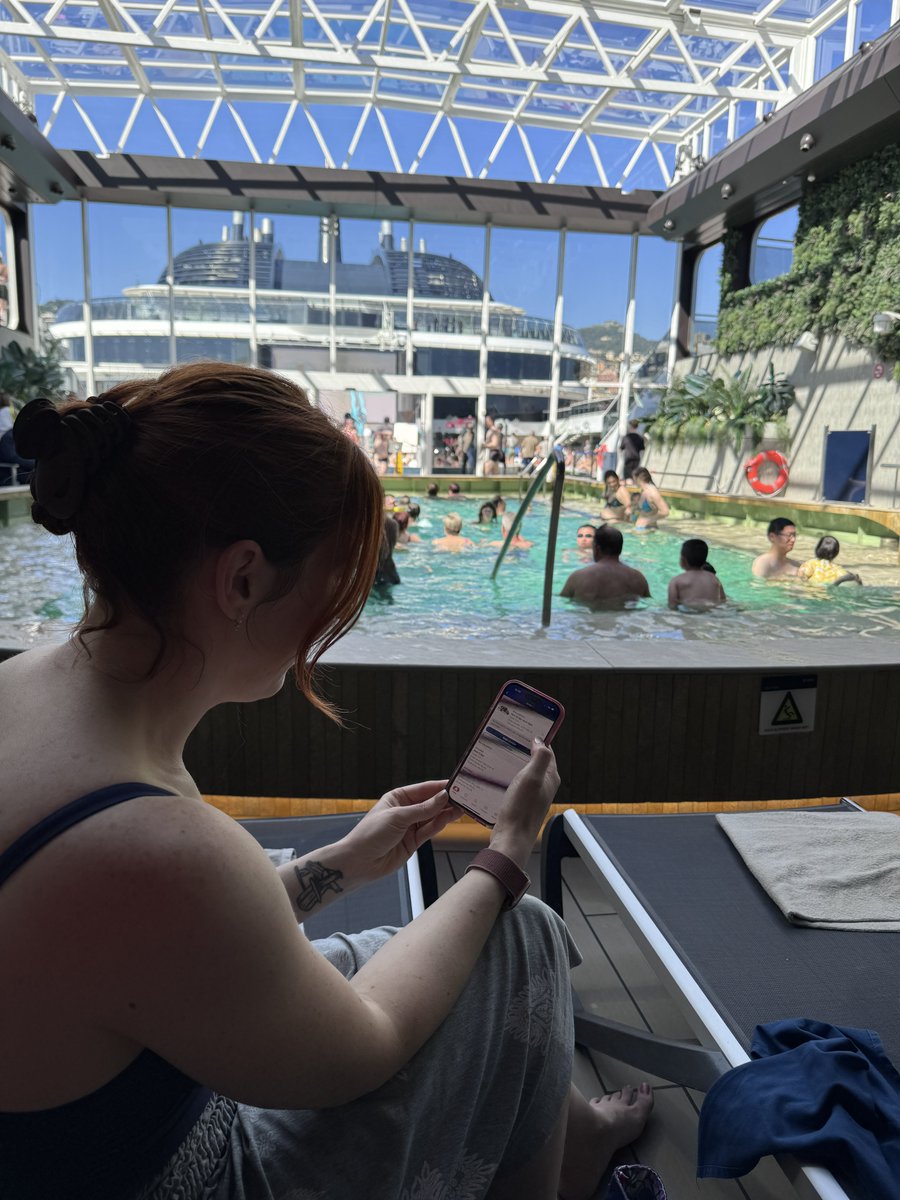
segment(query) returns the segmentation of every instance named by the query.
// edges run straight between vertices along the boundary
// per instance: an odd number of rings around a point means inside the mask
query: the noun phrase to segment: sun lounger
[[[569,810],[554,820],[545,833],[542,858],[543,897],[558,911],[562,911],[561,859],[576,855],[584,861],[696,1033],[699,1045],[668,1041],[580,1011],[576,1015],[576,1040],[640,1069],[705,1092],[724,1071],[747,1061],[751,1035],[756,1024],[807,1016],[838,1025],[873,1028],[881,1034],[888,1056],[900,1064],[900,933],[836,932],[790,925],[752,877],[712,814],[583,817]],[[829,1200],[846,1200],[845,1193],[827,1171],[783,1163],[799,1194]],[[835,818],[858,807],[846,801],[828,809]]]
[[[408,862],[405,867],[392,875],[335,900],[322,912],[304,920],[304,930],[310,939],[323,938],[335,932],[353,933],[383,925],[403,926],[428,906],[437,896],[436,872],[430,843],[426,843]],[[363,813],[330,816],[294,817],[244,820],[239,823],[267,849],[284,849],[291,846],[300,855],[343,838],[362,818]]]

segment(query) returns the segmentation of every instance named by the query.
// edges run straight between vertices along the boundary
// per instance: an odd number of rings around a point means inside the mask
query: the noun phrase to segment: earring
[[[234,631],[238,631],[243,624],[245,618],[245,614],[243,610],[233,622],[233,627]]]

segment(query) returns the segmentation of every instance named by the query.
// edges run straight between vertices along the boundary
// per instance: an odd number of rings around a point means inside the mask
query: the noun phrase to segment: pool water
[[[711,545],[710,557],[730,603],[707,613],[672,612],[667,607],[667,582],[680,571],[679,560],[684,533],[636,533],[630,526],[620,525],[625,543],[621,560],[645,573],[652,597],[624,611],[594,613],[558,595],[570,573],[588,564],[575,548],[576,529],[586,521],[598,522],[596,512],[566,504],[560,518],[555,567],[552,621],[545,634],[552,638],[674,638],[747,643],[757,639],[797,636],[882,636],[900,631],[900,593],[892,588],[843,585],[836,589],[817,589],[798,582],[765,583],[750,574],[753,555],[741,550]],[[476,525],[477,502],[425,501],[415,530],[423,543],[399,548],[394,557],[402,584],[371,597],[358,627],[383,637],[401,637],[412,632],[469,638],[529,635],[540,628],[549,504],[538,500],[526,516],[520,533],[535,544],[529,551],[509,551],[494,583],[489,578],[498,550],[487,543],[501,539],[498,526],[486,530]],[[442,517],[454,507],[464,518],[463,534],[476,543],[473,549],[451,554],[431,549],[431,540],[442,535]]]
[[[622,559],[647,575],[652,597],[624,611],[594,613],[558,596],[569,573],[587,564],[575,549],[576,528],[596,514],[568,504],[561,513],[554,578],[553,615],[545,636],[562,639],[661,638],[747,643],[757,639],[797,636],[886,636],[900,632],[900,594],[893,588],[847,585],[834,589],[815,589],[796,582],[769,585],[750,576],[751,554],[714,545],[709,553],[730,603],[707,613],[669,612],[666,603],[668,580],[678,572],[682,535],[660,531],[643,535],[621,525],[625,541]],[[549,504],[538,501],[525,518],[521,533],[535,544],[531,550],[509,552],[494,583],[489,577],[498,549],[487,544],[500,539],[499,526],[476,527],[477,502],[425,501],[415,530],[422,542],[398,549],[394,556],[402,584],[370,597],[357,628],[373,636],[401,639],[411,634],[473,639],[530,636],[540,629]],[[47,634],[60,637],[82,611],[81,587],[70,540],[55,538],[27,520],[16,520],[0,532],[0,636],[28,644]],[[454,506],[464,518],[463,534],[476,544],[460,554],[433,550],[431,541],[442,534],[442,519]]]

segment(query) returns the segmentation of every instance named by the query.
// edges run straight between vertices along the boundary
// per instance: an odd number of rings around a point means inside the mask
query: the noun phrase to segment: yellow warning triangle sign
[[[790,691],[788,691],[772,719],[771,726],[782,726],[803,724],[803,719]]]

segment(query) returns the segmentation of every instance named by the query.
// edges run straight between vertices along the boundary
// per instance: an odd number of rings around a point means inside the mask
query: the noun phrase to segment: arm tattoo
[[[296,898],[297,907],[304,912],[310,912],[321,904],[324,894],[328,891],[343,892],[340,882],[343,877],[343,872],[337,869],[329,868],[318,862],[308,862],[302,868],[294,866],[294,871],[301,889]]]

